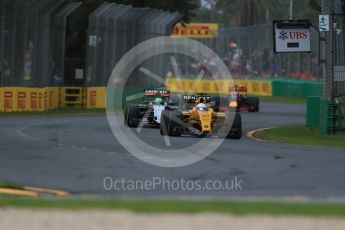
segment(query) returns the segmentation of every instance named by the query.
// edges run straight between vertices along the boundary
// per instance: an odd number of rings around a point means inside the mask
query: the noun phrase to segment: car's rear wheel
[[[172,136],[181,136],[181,126],[175,121],[177,120],[181,120],[182,118],[182,113],[178,111],[174,110],[175,111],[165,110],[164,110],[161,115],[161,122],[160,131],[161,135]]]
[[[133,128],[138,127],[138,126],[140,122],[140,111],[139,106],[135,105],[126,105],[125,107],[124,118],[125,124],[129,127]]]
[[[215,112],[219,112],[220,110],[220,100],[221,102],[220,96],[217,96],[213,97],[214,104],[213,108]]]
[[[248,110],[248,112],[259,112],[259,98],[257,97],[248,97],[246,101],[246,103],[250,106],[252,106],[252,109]]]

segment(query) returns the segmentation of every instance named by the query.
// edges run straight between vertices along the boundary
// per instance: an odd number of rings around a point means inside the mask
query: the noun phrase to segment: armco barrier
[[[78,105],[89,109],[94,108],[105,108],[106,100],[106,87],[88,87],[87,89],[79,87],[64,87],[60,88],[56,87],[38,88],[12,87],[4,87],[0,89],[0,112],[35,111],[42,111],[66,106],[67,102],[71,105]],[[246,86],[249,94],[261,96],[290,96],[294,97],[298,96],[302,97],[311,96],[322,96],[322,86],[320,82],[307,81],[283,79],[269,79],[267,80],[235,80],[235,85]],[[188,79],[177,80],[175,79],[167,79],[165,83],[168,89],[173,92],[182,93],[187,93],[194,88],[196,92],[202,92],[211,94],[220,93],[226,94],[231,86],[231,80],[202,80],[195,86],[195,81]],[[143,89],[151,87],[127,87],[124,92],[123,103],[126,102],[126,97],[143,92]],[[138,103],[143,99],[139,98],[129,103]],[[66,95],[71,100],[66,102]],[[315,121],[309,121],[315,124]],[[73,93],[69,93],[71,89]],[[78,92],[73,92],[77,89]]]
[[[345,129],[344,120],[345,122],[345,115],[343,111],[345,106],[345,103],[330,103],[329,106],[329,119],[330,121],[329,132],[334,133],[338,132],[339,131],[344,131]]]
[[[320,102],[320,119],[319,123],[320,131],[321,134],[330,134],[329,125],[330,127],[329,110],[329,103],[326,98],[321,97]]]
[[[85,90],[83,87],[61,87],[60,90],[60,107],[75,107],[84,108],[86,99]]]
[[[320,115],[321,101],[321,97],[308,97],[307,100],[307,118],[306,123],[307,127],[314,128],[320,128]]]
[[[10,112],[33,111],[42,111],[50,109],[58,108],[59,104],[58,96],[59,94],[59,88],[55,87],[41,88],[12,87],[11,87],[4,87],[0,89],[0,112]]]
[[[101,108],[105,108],[106,102],[107,88],[105,87],[90,87],[86,89],[88,90],[87,91],[86,108],[89,109]],[[144,89],[147,89],[152,87],[126,87],[123,92],[123,94],[122,98],[117,98],[114,99],[115,103],[119,105],[121,99],[123,104],[128,103],[139,103],[143,101],[143,100],[142,96],[136,97],[136,95],[140,95],[140,93],[143,93]],[[127,96],[128,97],[130,98],[126,101]]]
[[[212,94],[216,93],[220,93],[225,94],[229,92],[229,90],[232,86],[232,81],[230,80],[201,80],[197,82],[195,80],[189,79],[167,79],[165,82],[166,88],[172,92],[179,93],[183,93],[187,94],[188,93],[199,92]]]
[[[211,80],[203,80],[195,87],[193,81],[184,79],[183,81],[168,80],[165,82],[167,87],[171,92],[178,93],[188,93],[193,87],[197,88],[196,92],[202,92],[212,94],[218,93],[222,93],[227,94],[229,87],[231,81],[216,82]],[[105,108],[106,100],[106,87],[88,87],[87,90],[86,108],[90,109],[97,108]],[[255,95],[261,95],[270,96],[272,91],[270,81],[236,81],[236,84],[242,85],[248,87],[248,93]],[[143,101],[142,96],[136,96],[141,94],[146,89],[153,88],[149,86],[133,87],[125,87],[122,98],[116,98],[115,101],[117,105],[121,102],[116,100],[122,100],[122,104],[129,103],[139,103]],[[216,91],[217,87],[219,89],[224,89],[221,91]]]
[[[246,86],[248,91],[247,91],[249,95],[264,96],[272,96],[273,94],[273,90],[271,81],[257,80],[235,80],[235,84],[239,86]]]
[[[273,79],[271,80],[272,84],[272,95],[275,96],[283,96],[298,97],[319,96],[319,97],[323,95],[323,90],[322,83],[317,81],[296,80],[290,79]]]
[[[106,88],[104,87],[89,87],[88,89],[87,87],[86,104],[86,108],[89,109],[101,108],[105,108],[106,98]]]
[[[315,81],[304,80],[288,79],[279,78],[280,79],[254,80],[235,80],[235,84],[238,85],[247,86],[248,93],[252,95],[263,96],[281,96],[298,97],[319,96],[319,97],[323,95],[323,87],[321,82]],[[166,80],[166,84],[167,88],[173,92],[183,93],[191,91],[191,89],[195,89],[196,92],[203,92],[212,94],[215,93],[227,93],[230,87],[232,81],[228,80],[202,80],[195,86],[195,81],[188,79],[177,80],[172,78]]]
[[[85,107],[88,109],[101,108],[105,108],[106,100],[106,87],[90,87],[86,88],[78,87],[58,87],[36,88],[14,87],[5,87],[0,89],[0,112],[10,112],[33,111],[42,111],[59,108],[60,107]],[[127,87],[124,92],[123,103],[126,102],[127,96],[138,95],[136,94],[142,93],[145,88],[151,88],[149,87]],[[142,101],[142,97],[135,100],[131,100],[130,103],[138,103]]]
[[[339,131],[345,131],[345,102],[330,103],[326,98],[320,97],[308,97],[307,102],[307,127],[314,128],[319,128],[321,134],[333,134]]]
[[[229,80],[200,80],[199,82],[195,82],[195,80],[187,79],[180,79],[182,80],[174,79],[167,79],[165,83],[167,89],[172,92],[181,93],[188,93],[199,92],[213,94],[227,94],[233,86],[234,88],[233,81]],[[272,96],[272,86],[271,81],[261,80],[235,80],[235,85],[240,86],[246,86],[248,90],[248,94],[262,96]]]

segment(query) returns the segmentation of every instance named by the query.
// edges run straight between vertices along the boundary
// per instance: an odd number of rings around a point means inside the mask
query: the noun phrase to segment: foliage
[[[233,0],[230,5],[228,0],[218,0],[216,6],[216,10],[222,13],[223,17],[221,22],[226,26],[247,26],[251,25],[260,24],[271,23],[272,20],[277,19],[288,19],[289,17],[290,1],[284,0]],[[309,6],[308,1],[304,0],[293,0],[294,4],[293,11],[293,19],[309,19],[316,23],[317,17],[317,13]]]
[[[189,22],[194,15],[192,11],[192,10],[197,8],[199,6],[197,0],[107,0],[110,2],[115,2],[119,4],[128,4],[133,6],[134,7],[147,7],[169,11],[177,11],[183,14],[184,16],[182,20],[182,21],[187,22]]]

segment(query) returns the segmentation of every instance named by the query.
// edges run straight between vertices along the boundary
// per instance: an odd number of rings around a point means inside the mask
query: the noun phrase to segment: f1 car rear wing
[[[145,89],[144,92],[144,96],[151,97],[159,96],[162,97],[168,97],[170,96],[170,92],[167,90],[151,89]]]
[[[240,86],[235,85],[235,91],[241,93],[247,93],[247,87],[245,86],[240,85]]]
[[[209,96],[203,95],[204,96],[198,95],[200,96],[196,95],[198,96],[192,95],[184,95],[183,97],[183,101],[187,102],[188,103],[195,103],[198,98],[202,97],[205,101],[207,103],[211,102],[213,98],[211,97],[213,96]]]

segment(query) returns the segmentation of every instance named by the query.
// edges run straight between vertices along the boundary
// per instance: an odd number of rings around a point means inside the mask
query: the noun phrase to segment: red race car
[[[243,86],[235,86],[235,90],[233,92],[237,93],[236,94],[236,98],[235,96],[235,95],[230,95],[227,97],[219,97],[217,101],[216,99],[216,103],[215,107],[216,107],[218,111],[225,111],[229,109],[229,107],[236,107],[238,112],[244,111],[253,112],[259,112],[259,98],[257,97],[248,97],[247,94],[247,87]]]

